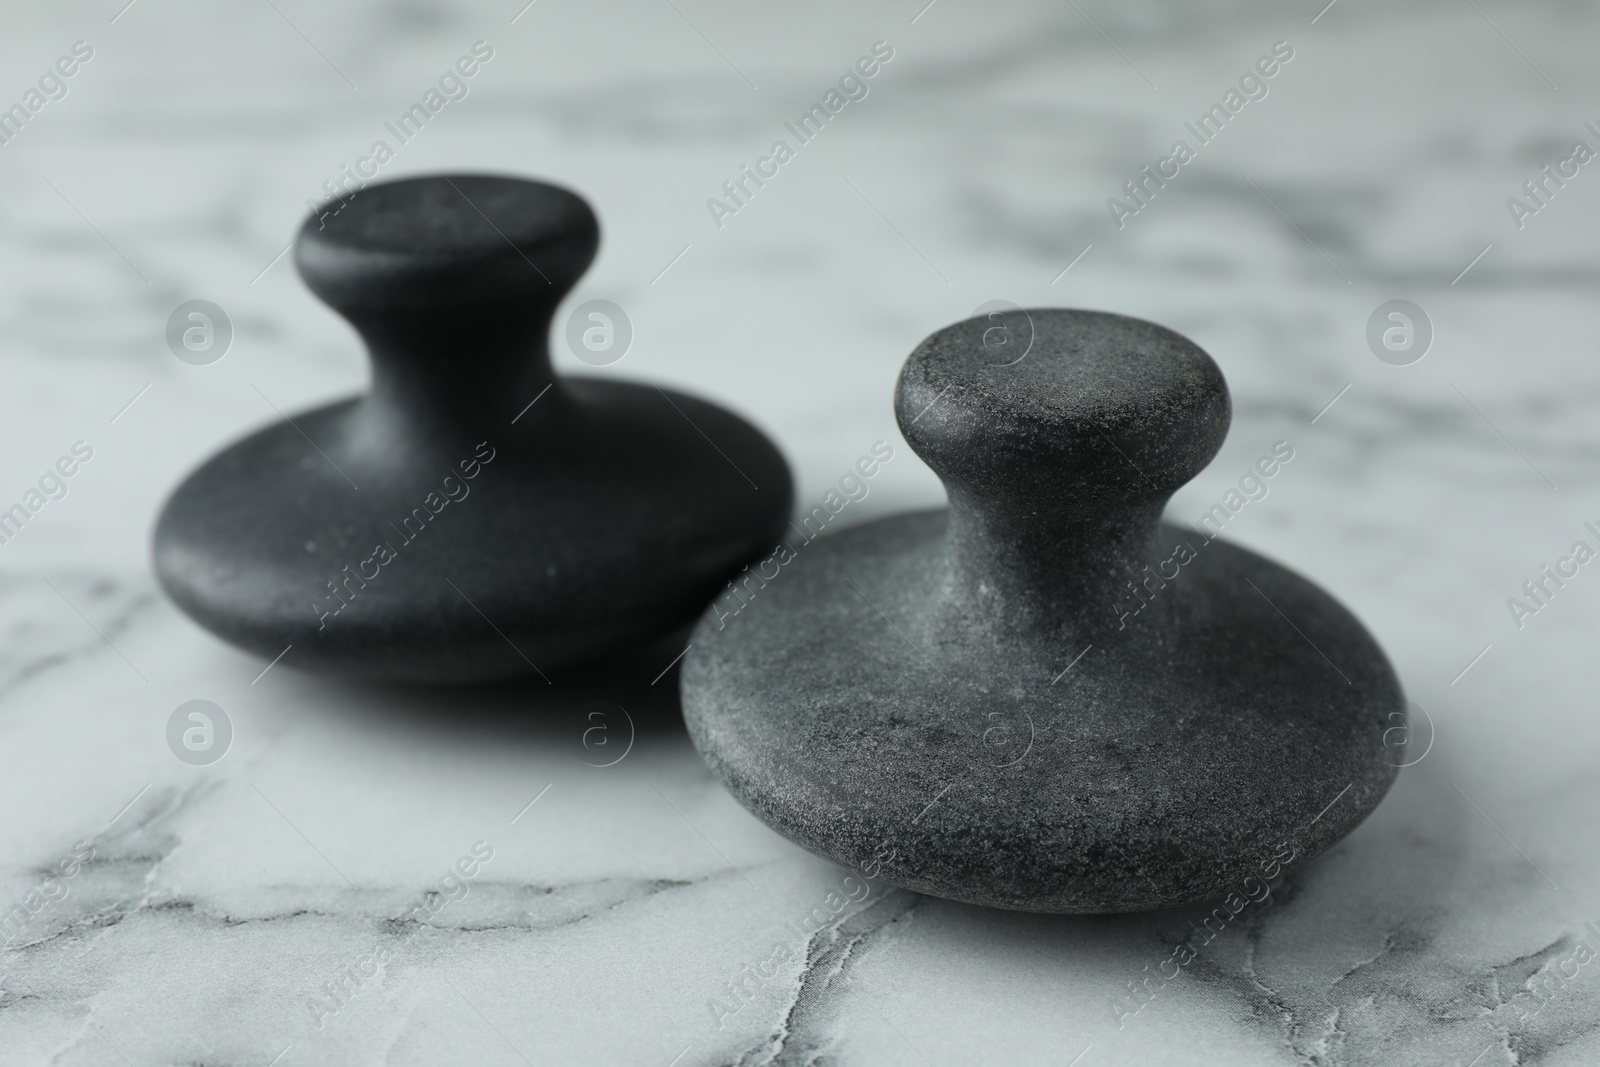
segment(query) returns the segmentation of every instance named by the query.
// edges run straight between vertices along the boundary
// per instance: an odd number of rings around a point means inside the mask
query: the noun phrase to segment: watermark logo
[[[1523,583],[1521,589],[1522,597],[1510,597],[1506,602],[1512,620],[1518,630],[1522,630],[1529,619],[1548,607],[1556,594],[1580,574],[1581,567],[1597,557],[1596,550],[1584,538],[1574,541],[1567,555],[1557,557],[1553,564],[1541,564],[1539,573]],[[1586,521],[1583,528],[1600,543],[1600,530],[1593,521]]]
[[[706,204],[710,218],[717,230],[723,229],[727,218],[736,215],[753,200],[754,194],[778,176],[784,166],[796,157],[798,148],[811,142],[850,104],[864,100],[870,92],[870,81],[896,54],[888,41],[880,40],[873,44],[870,54],[861,56],[854,65],[846,69],[824,96],[796,119],[784,123],[784,130],[796,140],[793,146],[784,138],[775,139],[766,154],[756,158],[754,165],[741,164],[738,174],[721,184],[720,195],[708,198]]]
[[[1219,536],[1226,524],[1249,504],[1266,499],[1270,492],[1269,482],[1295,457],[1295,450],[1288,441],[1277,441],[1270,454],[1263,455],[1238,479],[1237,488],[1232,488],[1191,526],[1203,538],[1198,549],[1186,541],[1176,544],[1167,558],[1154,564],[1148,564],[1132,578],[1125,581],[1129,591],[1114,608],[1119,618],[1119,630],[1126,628],[1128,619],[1138,615],[1167,585],[1179,577],[1183,568],[1198,558],[1199,552]]]
[[[231,746],[233,729],[229,715],[218,705],[205,699],[194,699],[179,705],[168,718],[166,728],[166,739],[169,748],[178,759],[193,766],[208,766],[221,760]]]
[[[986,324],[982,337],[982,359],[990,366],[1003,367],[1015,365],[1028,355],[1035,338],[1034,326],[1031,318],[1025,310],[1010,301],[996,299],[985,302],[974,310],[972,317],[985,319]]]
[[[227,313],[217,304],[204,300],[190,300],[176,307],[167,320],[166,339],[168,347],[176,357],[186,363],[197,366],[210,365],[220,360],[230,349],[234,334],[233,326]]]
[[[592,366],[608,366],[619,362],[627,353],[634,337],[630,318],[620,306],[608,300],[589,300],[574,309],[566,324],[566,338],[569,348],[578,359]]]
[[[1541,171],[1523,183],[1521,189],[1522,197],[1515,196],[1507,198],[1506,205],[1512,220],[1518,230],[1525,228],[1527,218],[1537,215],[1586,165],[1596,157],[1596,151],[1585,141],[1580,139],[1573,142],[1567,154],[1542,167]],[[1585,122],[1586,131],[1600,138],[1600,129],[1593,121]]]
[[[431,886],[422,893],[417,903],[408,913],[386,920],[387,929],[404,931],[398,939],[386,937],[362,956],[350,962],[317,990],[305,996],[304,1003],[317,1029],[322,1030],[329,1019],[339,1014],[371,981],[386,973],[387,966],[420,936],[434,927],[431,921],[448,905],[465,899],[484,866],[495,857],[495,849],[485,840],[479,840],[464,854]]]
[[[1393,366],[1407,366],[1420,361],[1430,349],[1434,336],[1431,320],[1424,310],[1412,301],[1396,299],[1383,303],[1373,311],[1367,322],[1366,337],[1369,348],[1378,359]]]
[[[1192,146],[1186,137],[1173,141],[1169,154],[1141,167],[1139,172],[1123,183],[1122,190],[1126,198],[1109,197],[1106,204],[1111,220],[1118,230],[1124,229],[1128,219],[1140,213],[1151,204],[1161,190],[1178,177],[1186,166],[1238,116],[1249,103],[1265,99],[1271,90],[1267,82],[1277,75],[1295,56],[1294,47],[1284,40],[1273,42],[1269,53],[1258,58],[1222,96],[1192,122],[1184,122],[1185,131],[1195,139]]]
[[[313,601],[312,606],[319,620],[319,632],[326,628],[328,618],[337,616],[391,564],[400,557],[400,551],[421,536],[433,519],[452,503],[460,503],[469,497],[472,488],[469,483],[497,456],[497,450],[486,440],[478,443],[473,456],[458,462],[459,478],[454,470],[442,478],[439,489],[430,491],[409,515],[387,524],[397,537],[377,543],[369,557],[356,563],[354,571],[348,563],[326,583],[327,593],[321,594],[322,602]]]
[[[34,485],[25,490],[18,501],[8,507],[0,501],[0,545],[8,544],[18,535],[25,524],[49,503],[65,498],[70,488],[69,481],[94,455],[94,448],[81,438],[71,446],[70,453],[61,455],[54,464],[44,470]]]
[[[19,100],[8,108],[0,102],[0,146],[8,145],[22,130],[48,103],[64,99],[70,91],[68,80],[95,56],[94,48],[86,41],[78,40],[70,47],[70,53],[60,56],[52,67],[46,68],[37,79],[36,86],[27,88]]]
[[[399,148],[416,139],[427,125],[450,104],[466,99],[470,92],[470,81],[495,57],[495,49],[485,40],[480,39],[471,44],[470,55],[461,55],[453,66],[445,68],[435,84],[392,121],[383,122],[384,130],[395,139],[394,146],[385,138],[375,139],[366,154],[356,158],[354,165],[345,162],[334,177],[324,181],[321,188],[324,199],[308,198],[307,207],[317,219],[319,229],[325,228],[327,219],[340,213],[396,157]]]
[[[1024,708],[1015,708],[1007,712],[995,711],[988,713],[981,739],[985,763],[998,769],[1014,767],[1029,755],[1034,744],[1036,731],[1031,715]]]
[[[622,761],[630,752],[635,739],[635,728],[627,709],[610,701],[597,700],[588,702],[580,709],[580,732],[574,743],[574,753],[580,761],[592,767],[603,768],[613,766]]]
[[[894,457],[894,447],[882,439],[873,444],[869,455],[862,455],[853,467],[847,468],[838,481],[836,489],[829,489],[822,502],[799,520],[799,525],[789,524],[796,535],[793,545],[788,537],[776,546],[772,554],[754,565],[754,571],[749,564],[727,584],[725,592],[713,603],[712,616],[719,631],[725,627],[727,619],[739,614],[767,584],[779,576],[783,567],[793,562],[798,556],[798,551],[822,534],[827,524],[851,503],[865,500],[870,491],[869,481]]]
[[[1406,768],[1421,762],[1431,750],[1434,742],[1434,726],[1428,713],[1414,702],[1406,701],[1406,712],[1396,711],[1389,713],[1389,721],[1393,724],[1384,731],[1382,737],[1386,764],[1396,768]]]

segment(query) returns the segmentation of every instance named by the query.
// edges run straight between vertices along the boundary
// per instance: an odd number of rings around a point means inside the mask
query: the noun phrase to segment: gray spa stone
[[[1039,912],[1114,913],[1259,892],[1259,884],[1317,854],[1354,828],[1386,794],[1401,761],[1385,744],[1385,732],[1405,723],[1403,692],[1380,647],[1349,612],[1316,586],[1258,555],[1160,520],[1165,501],[1214,457],[1230,424],[1230,397],[1218,366],[1186,338],[1147,322],[1100,312],[1028,310],[1033,345],[1017,363],[996,361],[991,319],[970,319],[934,333],[907,360],[896,391],[896,415],[908,443],[945,481],[950,509],[893,517],[811,542],[792,538],[701,619],[682,669],[683,709],[693,741],[735,796],[769,826],[814,852],[848,866],[879,868],[890,882],[919,892],[984,905]]]

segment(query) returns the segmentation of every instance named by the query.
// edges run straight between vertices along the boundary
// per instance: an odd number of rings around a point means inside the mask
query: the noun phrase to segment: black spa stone
[[[997,366],[990,319],[970,319],[934,333],[909,357],[898,383],[895,412],[908,443],[945,481],[949,509],[897,516],[808,542],[792,529],[780,552],[752,566],[738,596],[724,595],[699,622],[680,676],[685,716],[695,744],[735,796],[774,829],[817,854],[922,893],[983,905],[1038,912],[1109,913],[1219,898],[1256,899],[1267,879],[1314,856],[1354,828],[1384,796],[1401,760],[1384,736],[1406,720],[1402,691],[1382,651],[1354,617],[1314,584],[1255,554],[1160,519],[1166,499],[1214,457],[1230,424],[1230,397],[1218,366],[1186,338],[1147,322],[1098,312],[1029,310],[1034,341],[1021,361]]]
[[[553,671],[687,626],[732,573],[779,537],[792,503],[791,476],[775,447],[747,422],[703,400],[646,383],[553,374],[547,344],[552,315],[597,252],[599,226],[586,201],[564,188],[515,178],[460,175],[372,184],[335,212],[309,218],[295,243],[295,263],[309,288],[353,324],[371,352],[372,380],[368,394],[279,418],[206,462],[175,490],[159,519],[154,538],[154,568],[168,595],[204,628],[243,648],[294,666],[381,679],[462,682]]]

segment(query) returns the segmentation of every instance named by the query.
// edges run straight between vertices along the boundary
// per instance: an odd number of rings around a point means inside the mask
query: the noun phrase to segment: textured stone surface
[[[1389,789],[1398,762],[1383,735],[1405,720],[1400,686],[1381,650],[1350,614],[1313,585],[1259,556],[1158,519],[1166,496],[1208,463],[1225,436],[1230,408],[1221,373],[1207,355],[1178,335],[1138,320],[1089,312],[1031,310],[1032,349],[1009,366],[987,361],[983,318],[938,331],[910,357],[895,402],[905,437],[948,485],[950,510],[889,518],[793,550],[795,559],[746,581],[750,603],[735,616],[715,609],[698,626],[681,676],[686,719],[698,747],[744,805],[790,839],[848,866],[876,866],[902,887],[972,903],[1052,913],[1143,910],[1231,894],[1242,902],[1283,869],[1318,853],[1358,824]]]
[[[547,672],[651,639],[689,623],[723,580],[780,532],[793,494],[786,463],[756,428],[715,405],[650,385],[554,375],[546,346],[551,314],[594,256],[599,229],[586,203],[565,189],[516,179],[456,175],[372,185],[336,214],[307,219],[296,245],[296,262],[311,288],[358,327],[374,359],[370,394],[279,420],[208,461],[175,490],[154,536],[156,570],[168,594],[204,627],[244,648],[297,666],[391,679],[462,681]]]

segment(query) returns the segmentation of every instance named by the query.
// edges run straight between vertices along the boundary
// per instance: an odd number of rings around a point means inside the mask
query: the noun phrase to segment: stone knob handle
[[[1114,511],[1165,499],[1209,464],[1226,436],[1232,408],[1221,371],[1207,354],[1181,335],[1149,322],[1113,314],[1060,309],[1033,309],[1010,312],[1002,326],[985,317],[968,319],[935,332],[914,351],[901,372],[895,398],[897,420],[909,444],[955,493],[997,509],[1020,507],[1045,511]],[[1007,349],[1025,352],[1011,362],[994,362],[996,329],[1008,331]]]
[[[1232,413],[1222,372],[1205,352],[1182,336],[1150,322],[1107,313],[1060,309],[1011,311],[1000,328],[986,317],[965,320],[934,333],[913,352],[902,370],[894,403],[907,442],[944,481],[950,500],[948,564],[952,573],[941,615],[958,632],[978,626],[1053,643],[1092,641],[1141,568],[1171,551],[1172,544],[1160,542],[1160,513],[1171,494],[1205,467],[1223,443]],[[1008,330],[1004,362],[995,361],[994,329]]]
[[[373,362],[372,405],[418,430],[455,423],[501,422],[504,407],[516,411],[553,381],[547,346],[551,316],[594,258],[600,240],[597,220],[584,199],[561,187],[524,179],[473,175],[437,175],[375,185],[306,220],[295,242],[295,264],[310,289],[353,324],[366,343]]]

